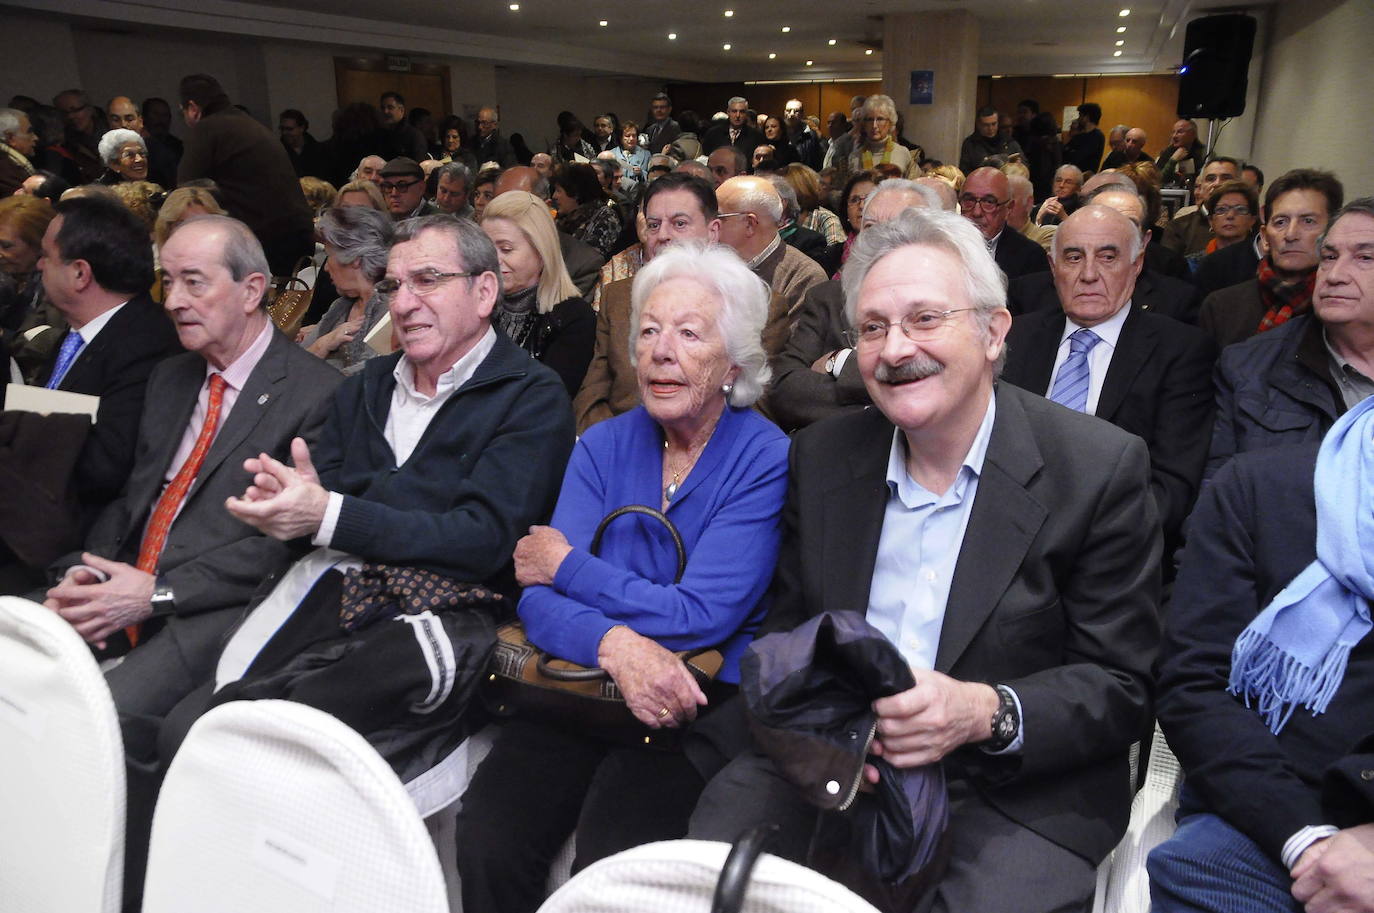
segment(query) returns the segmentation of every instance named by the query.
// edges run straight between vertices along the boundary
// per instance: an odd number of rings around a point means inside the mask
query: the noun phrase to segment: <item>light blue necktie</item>
[[[1069,337],[1070,353],[1061,366],[1050,393],[1049,399],[1075,411],[1084,412],[1088,396],[1090,377],[1088,356],[1093,347],[1102,340],[1088,328],[1080,328]]]
[[[62,341],[52,373],[46,385],[47,389],[56,389],[77,357],[84,344],[84,339],[77,331],[69,331]]]

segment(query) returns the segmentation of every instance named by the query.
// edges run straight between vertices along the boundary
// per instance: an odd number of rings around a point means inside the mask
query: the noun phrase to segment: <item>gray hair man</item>
[[[1073,164],[1067,162],[1055,171],[1052,184],[1052,196],[1042,202],[1036,211],[1034,217],[1037,224],[1046,225],[1056,225],[1079,205],[1078,195],[1083,186],[1083,171]]]
[[[27,114],[16,109],[0,108],[0,197],[10,196],[35,172],[30,158],[35,154],[37,139]]]
[[[726,107],[727,118],[725,122],[718,123],[708,129],[702,137],[702,150],[709,154],[726,145],[732,146],[739,150],[747,159],[757,147],[765,143],[765,138],[757,126],[750,122],[748,100],[742,97],[737,96],[730,99]]]
[[[958,215],[918,209],[861,233],[845,268],[844,287],[861,374],[875,406],[803,429],[795,438],[773,604],[760,633],[786,632],[826,611],[861,613],[914,673],[913,686],[874,701],[874,751],[862,780],[942,762],[951,781],[947,838],[953,860],[933,888],[942,909],[1077,909],[1091,903],[1097,866],[1124,832],[1131,799],[1128,750],[1148,720],[1152,662],[1157,648],[1158,534],[1144,444],[1108,424],[1063,409],[996,379],[1009,324],[1002,278],[978,231]],[[736,738],[734,758],[707,786],[688,829],[692,838],[719,839],[765,819],[781,825],[774,853],[804,859],[817,814],[802,793],[826,788],[822,779],[798,788],[782,777],[774,758]],[[995,796],[975,787],[988,775],[997,777]],[[1017,870],[994,880],[984,876],[993,865]],[[859,568],[837,587],[834,567]],[[1027,649],[1008,649],[1008,625]],[[1096,722],[1086,731],[1071,724],[1085,714]],[[877,803],[876,796],[859,792],[856,803]],[[1036,613],[1046,605],[1056,606],[1052,619]],[[880,860],[859,859],[872,872]]]
[[[720,241],[732,247],[757,275],[764,280],[781,300],[785,309],[785,315],[771,315],[770,328],[775,329],[779,320],[785,321],[797,308],[808,290],[826,280],[825,274],[814,260],[784,242],[779,233],[784,204],[769,179],[750,176],[737,176],[724,181],[715,191],[720,210]]]
[[[472,218],[474,210],[468,198],[468,192],[472,174],[463,162],[449,162],[437,168],[435,203],[441,212],[463,218]]]

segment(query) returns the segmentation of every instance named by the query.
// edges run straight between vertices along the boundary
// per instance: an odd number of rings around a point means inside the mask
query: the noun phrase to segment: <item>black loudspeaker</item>
[[[1227,118],[1244,114],[1248,81],[1247,73],[1256,34],[1256,18],[1241,14],[1224,14],[1198,18],[1189,23],[1186,29],[1184,59],[1179,71],[1180,79],[1177,113],[1181,118]]]

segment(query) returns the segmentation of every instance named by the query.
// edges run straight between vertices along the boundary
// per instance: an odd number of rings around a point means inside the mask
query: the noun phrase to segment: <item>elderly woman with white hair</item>
[[[901,169],[906,176],[912,167],[911,152],[896,140],[897,114],[893,100],[888,95],[873,95],[866,99],[859,113],[860,136],[849,159],[850,171],[855,173],[870,170],[882,164],[891,164]]]
[[[515,549],[516,578],[526,588],[518,608],[530,642],[558,657],[606,670],[647,735],[663,729],[686,729],[737,689],[739,659],[761,619],[779,544],[779,516],[786,489],[788,441],[778,428],[751,409],[770,376],[761,339],[770,297],[768,289],[728,247],[677,241],[636,273],[632,291],[630,348],[643,405],[592,427],[578,440],[550,526],[533,528]],[[501,725],[502,732],[465,794],[459,818],[458,858],[464,909],[503,913],[534,910],[540,903],[550,861],[569,834],[576,831],[577,868],[634,845],[683,836],[704,778],[682,751],[616,744],[596,737],[576,718],[559,727],[517,718]],[[600,519],[626,504],[661,508],[680,533],[687,559],[679,579],[676,548],[664,526],[637,513],[622,517],[607,528],[597,556],[589,548]],[[717,679],[704,689],[671,651],[718,647],[725,660]]]
[[[366,343],[367,334],[389,312],[384,296],[376,294],[375,286],[385,275],[394,230],[390,216],[365,206],[345,206],[326,210],[319,220],[318,228],[327,256],[324,266],[339,296],[324,314],[317,325],[302,329],[302,345],[309,351],[349,375],[361,371],[366,361],[379,353]]]
[[[115,184],[126,181],[147,181],[149,164],[147,146],[139,133],[123,128],[107,131],[98,143],[98,153],[107,170],[98,181],[103,184]]]

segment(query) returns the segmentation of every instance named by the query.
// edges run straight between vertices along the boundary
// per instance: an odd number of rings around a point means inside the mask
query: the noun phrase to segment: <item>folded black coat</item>
[[[856,612],[826,612],[789,631],[770,634],[754,642],[741,660],[741,689],[755,743],[800,790],[808,801],[824,810],[844,813],[850,857],[890,889],[915,879],[925,884],[943,863],[942,840],[948,820],[948,801],[943,768],[939,763],[902,771],[868,754],[878,724],[872,701],[915,687],[911,668],[890,641]],[[874,764],[881,776],[871,801],[855,802],[865,762]]]

